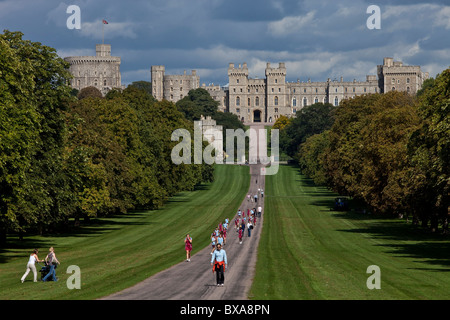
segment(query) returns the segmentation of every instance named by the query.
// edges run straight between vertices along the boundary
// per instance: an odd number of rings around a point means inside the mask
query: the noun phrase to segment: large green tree
[[[414,97],[405,93],[391,92],[383,95],[378,94],[356,97],[342,102],[336,113],[336,120],[329,134],[329,147],[326,153],[325,167],[330,186],[337,192],[361,199],[376,213],[400,214],[408,208],[405,200],[411,191],[406,185],[404,177],[408,167],[407,144],[411,135],[417,128],[420,122],[416,111],[416,101]]]
[[[418,111],[422,120],[421,126],[413,135],[409,143],[408,148],[411,161],[411,168],[409,172],[409,185],[415,192],[408,198],[416,220],[422,220],[424,227],[431,221],[431,230],[436,231],[440,221],[446,231],[448,227],[448,208],[450,204],[449,196],[450,190],[450,68],[438,75],[434,82],[426,87],[420,95]]]
[[[62,219],[62,213],[69,209],[70,197],[65,187],[65,178],[61,171],[65,132],[65,125],[63,113],[71,96],[71,89],[67,84],[70,77],[67,64],[56,55],[56,50],[38,43],[23,39],[23,33],[6,31],[0,35],[0,97],[0,121],[1,159],[0,185],[1,192],[0,207],[2,227],[1,238],[5,238],[6,229],[23,233],[30,225],[56,223]]]
[[[280,132],[280,148],[288,155],[294,158],[298,153],[300,145],[305,142],[307,138],[320,133],[331,128],[334,120],[334,115],[335,107],[328,103],[315,103],[315,104],[305,107],[296,112],[296,116],[290,120],[288,124]]]

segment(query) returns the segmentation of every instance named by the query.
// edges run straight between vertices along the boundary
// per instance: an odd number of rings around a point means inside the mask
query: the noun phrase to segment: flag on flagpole
[[[108,23],[104,18],[103,20],[103,24],[108,24]]]

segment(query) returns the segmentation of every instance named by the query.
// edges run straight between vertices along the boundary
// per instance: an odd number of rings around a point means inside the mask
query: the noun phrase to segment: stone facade
[[[200,121],[194,123],[198,126],[202,133],[203,139],[205,140],[215,148],[215,163],[222,163],[224,159],[224,154],[223,150],[226,146],[223,145],[223,135],[225,134],[223,131],[223,126],[217,125],[215,120],[208,116],[205,118],[202,114]]]
[[[342,100],[365,94],[382,93],[394,90],[407,92],[414,94],[422,87],[423,81],[429,77],[428,73],[423,73],[419,66],[403,66],[403,62],[394,62],[392,58],[385,58],[383,65],[378,66],[378,75],[367,75],[365,81],[346,81],[341,77],[339,81],[329,79],[324,82],[313,82],[309,80],[305,82],[286,82],[287,69],[284,62],[279,63],[276,67],[267,62],[264,79],[250,78],[247,63],[236,65],[229,63],[228,72],[229,84],[225,87],[214,85],[207,86],[203,84],[202,88],[208,91],[215,100],[219,102],[219,110],[236,114],[242,122],[274,122],[282,115],[293,117],[299,109],[318,102],[332,104],[337,107]],[[155,98],[159,100],[165,99],[171,101],[176,102],[188,94],[189,90],[198,88],[199,79],[194,72],[191,76],[164,76],[164,66],[152,66],[152,85]],[[183,90],[179,89],[180,79],[183,79]],[[189,80],[189,77],[193,78],[188,86],[185,81]]]
[[[151,79],[153,95],[157,100],[162,100],[164,99],[169,101],[176,102],[186,96],[187,96],[190,90],[199,88],[200,79],[198,75],[196,74],[196,70],[192,70],[191,74],[189,76],[185,71],[183,75],[165,75],[165,66],[151,66]]]
[[[69,70],[73,77],[70,84],[72,88],[79,90],[91,86],[95,87],[101,91],[103,95],[104,95],[113,88],[125,88],[121,84],[121,75],[120,70],[121,58],[111,56],[111,45],[107,44],[96,44],[96,56],[77,56],[64,58],[64,60],[70,64]]]
[[[403,62],[395,61],[391,58],[384,58],[383,65],[377,66],[379,84],[382,94],[391,91],[404,91],[415,95],[419,89],[420,90],[424,81],[429,78],[429,74],[422,72],[420,66],[403,66]]]

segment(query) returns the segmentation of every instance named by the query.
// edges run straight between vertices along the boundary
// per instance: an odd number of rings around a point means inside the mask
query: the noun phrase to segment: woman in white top
[[[34,278],[34,282],[37,282],[37,273],[35,263],[38,262],[43,262],[43,260],[39,260],[38,255],[37,257],[38,250],[36,249],[34,249],[33,253],[30,255],[29,260],[27,264],[27,268],[26,271],[22,277],[21,280],[22,284],[29,273],[31,269],[32,272],[33,270]]]

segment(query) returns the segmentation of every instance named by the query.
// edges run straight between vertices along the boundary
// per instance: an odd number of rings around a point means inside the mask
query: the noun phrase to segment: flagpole
[[[104,44],[104,24],[102,19],[102,44]]]

